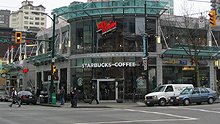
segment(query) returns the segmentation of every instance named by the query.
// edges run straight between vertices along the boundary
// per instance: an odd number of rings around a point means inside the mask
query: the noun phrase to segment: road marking
[[[181,121],[185,121],[196,120],[198,119],[159,119],[157,120],[138,120],[124,121],[115,121],[101,122],[96,122],[82,123],[72,123],[75,124],[117,124],[130,123],[145,122],[168,122]]]
[[[123,109],[129,111],[138,112],[150,114],[153,114],[164,115],[173,117],[180,118],[188,119],[193,120],[197,120],[197,118],[192,118],[190,117],[177,115],[164,113],[158,112],[145,111],[141,110],[125,109]]]
[[[73,123],[76,124],[117,124],[130,123],[145,122],[166,122],[181,121],[189,121],[198,120],[197,118],[193,118],[185,116],[181,116],[177,115],[164,113],[158,112],[143,111],[141,110],[125,109],[113,109],[116,110],[124,110],[126,111],[137,112],[151,114],[163,115],[168,116],[179,118],[180,119],[165,119],[149,120],[135,120],[119,121],[98,122],[80,123]]]
[[[219,111],[215,111],[209,110],[201,109],[187,108],[179,108],[177,109],[182,109],[195,111],[199,111],[203,112],[212,113],[220,114],[220,112]]]

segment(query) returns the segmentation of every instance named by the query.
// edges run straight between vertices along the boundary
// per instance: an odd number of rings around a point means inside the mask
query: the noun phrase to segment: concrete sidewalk
[[[107,102],[102,102],[102,101],[98,104],[95,103],[95,102],[92,104],[82,102],[78,102],[77,104],[77,108],[124,108],[139,107],[144,107],[146,106],[144,102],[134,102],[130,101],[121,103],[113,102],[115,101]],[[58,107],[71,108],[71,104],[70,102],[66,102],[64,105],[60,105],[60,102],[57,102],[56,105],[50,104],[38,104],[43,106]],[[214,102],[216,103],[220,103],[220,99],[218,99]]]
[[[128,108],[138,106],[144,106],[146,105],[142,102],[125,102],[121,103],[113,102],[101,102],[98,104],[95,103],[91,104],[82,102],[78,102],[77,104],[77,108]],[[72,103],[68,102],[63,105],[60,105],[59,101],[58,103],[57,101],[56,105],[52,104],[38,104],[43,106],[58,107],[71,108],[71,104]]]

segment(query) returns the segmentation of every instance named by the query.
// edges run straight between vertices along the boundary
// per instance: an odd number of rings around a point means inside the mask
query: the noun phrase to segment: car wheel
[[[166,100],[162,98],[162,99],[159,100],[159,105],[161,106],[165,106],[166,104]]]
[[[208,104],[213,104],[214,103],[214,99],[213,98],[209,98],[208,100]]]
[[[185,99],[183,102],[184,105],[187,106],[191,103],[190,102],[189,99]]]

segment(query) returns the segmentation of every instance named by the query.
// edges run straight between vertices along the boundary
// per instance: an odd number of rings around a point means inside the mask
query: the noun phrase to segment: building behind
[[[9,22],[10,10],[0,10],[0,27],[9,27]]]
[[[46,15],[44,14],[45,12],[45,7],[41,5],[35,6],[33,5],[33,1],[30,1],[26,0],[21,3],[22,6],[19,9],[19,10],[12,12],[10,16],[10,27],[21,31],[34,30],[38,29],[38,30],[47,28],[46,27]]]

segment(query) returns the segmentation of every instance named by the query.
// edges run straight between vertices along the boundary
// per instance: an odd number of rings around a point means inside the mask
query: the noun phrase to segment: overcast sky
[[[210,10],[211,9],[210,4],[211,3],[207,3],[211,0],[178,0],[174,0],[174,14],[177,15],[182,15],[184,11],[183,12],[183,8],[187,8],[191,11],[190,14],[194,13],[198,13]],[[66,6],[70,4],[71,2],[76,1],[86,2],[88,0],[30,0],[33,1],[33,5],[36,6],[41,4],[42,5],[46,8],[46,12],[50,14],[52,9],[57,8],[64,6]],[[20,6],[21,8],[21,2],[25,0],[0,0],[0,9],[6,10],[4,9],[15,11],[19,9]],[[194,1],[206,1],[204,2],[192,2]],[[49,23],[49,18],[48,21]],[[184,7],[185,6],[187,7]]]

